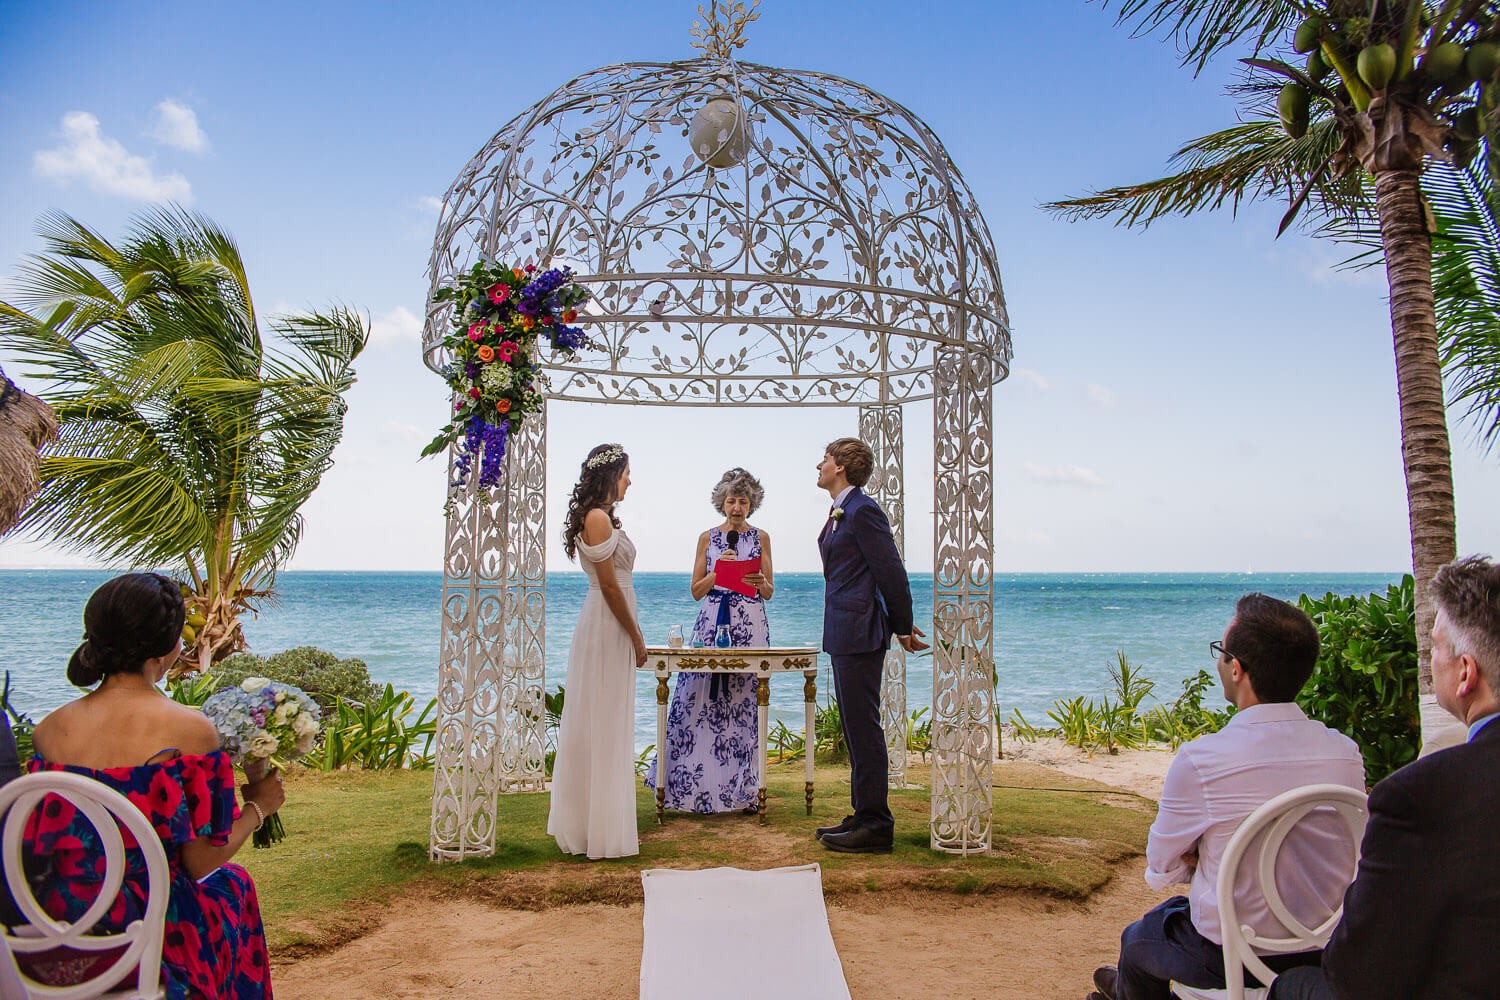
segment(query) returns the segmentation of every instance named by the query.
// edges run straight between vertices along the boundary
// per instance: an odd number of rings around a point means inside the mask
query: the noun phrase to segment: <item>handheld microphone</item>
[[[736,549],[739,538],[739,531],[732,529],[726,533],[726,544],[728,549],[732,550]]]

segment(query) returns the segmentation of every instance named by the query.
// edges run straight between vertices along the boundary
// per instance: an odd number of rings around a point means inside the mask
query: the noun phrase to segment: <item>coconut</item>
[[[1356,64],[1359,75],[1374,91],[1384,89],[1395,75],[1397,57],[1395,50],[1390,44],[1380,43],[1365,48],[1358,55]]]
[[[1282,87],[1277,100],[1279,118],[1285,129],[1293,138],[1300,138],[1307,130],[1309,119],[1309,95],[1307,90],[1297,83],[1288,83]]]
[[[1319,47],[1323,26],[1323,20],[1318,17],[1309,17],[1300,24],[1294,33],[1293,50],[1299,53],[1308,53]]]
[[[1469,50],[1465,62],[1465,66],[1471,76],[1482,83],[1491,80],[1500,66],[1500,46],[1494,43],[1482,42],[1474,44]]]
[[[1324,59],[1320,48],[1314,48],[1309,54],[1307,59],[1306,72],[1309,78],[1315,81],[1320,81],[1328,74],[1330,68]]]
[[[1464,69],[1466,53],[1462,46],[1456,43],[1449,42],[1438,45],[1429,50],[1422,60],[1421,67],[1429,79],[1438,83],[1447,83],[1459,75]]]

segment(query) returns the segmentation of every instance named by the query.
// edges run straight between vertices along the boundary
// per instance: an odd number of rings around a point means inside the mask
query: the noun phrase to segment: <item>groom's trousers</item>
[[[851,767],[851,795],[854,817],[858,826],[887,837],[893,834],[894,822],[888,803],[888,756],[880,715],[880,692],[886,651],[877,650],[868,653],[830,655],[834,687]]]

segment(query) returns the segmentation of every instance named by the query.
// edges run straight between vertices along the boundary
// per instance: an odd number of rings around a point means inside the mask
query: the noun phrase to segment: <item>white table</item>
[[[770,681],[771,674],[801,672],[804,677],[805,720],[804,725],[805,789],[806,811],[811,815],[814,790],[813,774],[814,724],[818,652],[817,647],[731,648],[647,646],[647,662],[639,669],[652,671],[657,678],[658,734],[656,746],[658,762],[656,798],[658,824],[663,822],[665,809],[665,749],[669,693],[668,676],[674,672],[730,673],[751,675],[756,678],[759,787],[757,797],[758,811],[764,823],[767,806],[767,751]]]

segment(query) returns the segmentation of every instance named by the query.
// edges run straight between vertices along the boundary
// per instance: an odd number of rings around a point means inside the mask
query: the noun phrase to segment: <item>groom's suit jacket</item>
[[[1471,742],[1440,751],[1411,763],[1377,784],[1368,798],[1369,817],[1356,878],[1346,894],[1342,918],[1324,952],[1323,967],[1340,1000],[1467,1000],[1500,996],[1500,963],[1495,950],[1500,939],[1500,869],[1495,838],[1500,826],[1500,718],[1487,723]]]
[[[825,614],[822,649],[832,655],[858,654],[887,649],[892,634],[907,635],[912,632],[913,612],[908,578],[895,544],[889,521],[879,505],[859,488],[853,488],[844,500],[842,519],[826,524],[818,542],[825,575]]]

